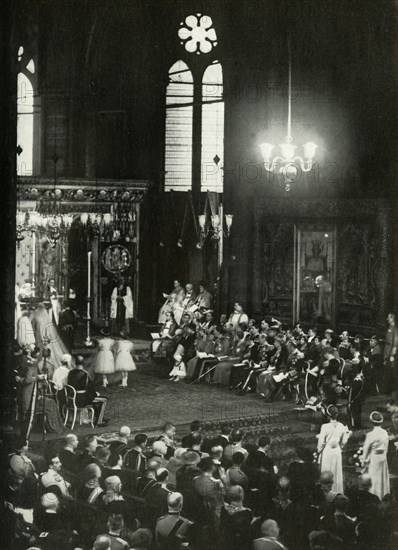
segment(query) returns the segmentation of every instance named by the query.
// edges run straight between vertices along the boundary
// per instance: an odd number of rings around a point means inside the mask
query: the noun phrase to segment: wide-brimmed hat
[[[194,451],[186,451],[181,455],[180,459],[184,464],[185,465],[195,465],[199,463],[200,461],[200,456]]]
[[[337,417],[339,412],[337,407],[334,405],[329,405],[326,410],[327,415],[331,418],[335,418]]]
[[[370,421],[374,424],[382,424],[384,420],[384,418],[382,414],[378,411],[373,411],[370,415],[369,417]]]

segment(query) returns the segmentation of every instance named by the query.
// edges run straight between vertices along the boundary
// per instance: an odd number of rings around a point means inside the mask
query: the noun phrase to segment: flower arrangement
[[[362,466],[363,447],[359,447],[357,451],[353,454],[352,461],[356,468],[361,468]]]

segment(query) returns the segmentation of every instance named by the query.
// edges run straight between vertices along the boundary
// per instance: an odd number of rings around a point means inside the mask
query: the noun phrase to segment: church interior
[[[244,0],[3,0],[1,71],[1,158],[0,249],[3,254],[0,327],[3,349],[0,390],[3,423],[20,423],[38,442],[42,436],[31,400],[18,417],[17,354],[28,353],[55,371],[62,365],[74,370],[81,361],[108,409],[93,408],[97,425],[111,432],[127,422],[134,431],[155,431],[166,419],[180,427],[200,417],[213,432],[226,420],[239,427],[243,418],[255,438],[263,421],[303,441],[314,437],[309,427],[319,421],[321,406],[340,405],[351,428],[395,395],[398,374],[397,337],[394,312],[398,312],[398,121],[398,0]],[[311,390],[311,368],[339,359],[339,384],[347,387],[346,399]],[[287,383],[281,374],[269,378],[275,342],[279,337],[286,352]],[[75,430],[88,435],[95,421],[79,413]],[[235,342],[234,352],[214,350],[227,337]],[[343,379],[345,366],[362,365],[352,378]],[[65,405],[60,421],[73,430]],[[369,370],[375,348],[381,360]],[[62,437],[48,427],[45,438]],[[363,403],[362,411],[354,411],[353,403]],[[251,340],[245,355],[240,344]],[[319,350],[309,343],[319,339]]]

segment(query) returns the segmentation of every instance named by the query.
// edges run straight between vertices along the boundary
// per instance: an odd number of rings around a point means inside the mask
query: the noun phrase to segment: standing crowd
[[[391,412],[392,426],[389,433],[381,427],[384,420],[382,414],[375,410],[370,417],[373,427],[364,440],[360,476],[344,483],[341,454],[350,434],[338,420],[335,406],[329,407],[329,422],[322,425],[318,440],[318,460],[314,460],[313,449],[302,447],[296,449],[296,457],[287,465],[275,463],[270,438],[261,435],[255,446],[246,441],[244,431],[224,425],[218,435],[206,438],[199,421],[191,422],[190,432],[177,441],[175,426],[166,422],[161,433],[151,438],[142,432],[132,436],[126,425],[113,440],[103,441],[93,434],[86,437],[81,445],[75,433],[67,434],[60,446],[49,446],[44,457],[30,453],[25,441],[15,441],[12,432],[3,431],[1,450],[2,470],[7,472],[3,479],[2,547],[20,550],[32,549],[155,550],[200,549],[272,550],[276,549],[303,550],[393,549],[398,537],[398,506],[396,486],[388,481],[388,465],[389,448],[398,438],[398,405],[391,399],[386,408]]]

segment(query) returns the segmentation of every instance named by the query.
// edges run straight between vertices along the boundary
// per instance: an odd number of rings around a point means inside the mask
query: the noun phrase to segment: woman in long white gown
[[[31,323],[36,345],[40,348],[42,353],[45,346],[51,351],[50,357],[55,369],[61,364],[62,355],[68,354],[68,350],[59,335],[56,327],[52,321],[48,312],[43,303],[39,303],[33,315],[32,321]],[[72,358],[72,368],[74,365],[74,361]]]
[[[344,494],[344,487],[342,463],[342,450],[345,446],[351,434],[347,427],[337,421],[338,411],[337,407],[330,405],[326,411],[330,419],[329,423],[323,424],[318,439],[318,452],[321,472],[330,471],[334,474],[334,491]]]
[[[390,493],[389,468],[388,470],[387,454],[389,439],[388,432],[381,427],[384,419],[382,414],[377,411],[373,411],[370,416],[370,420],[373,424],[373,428],[366,436],[363,448],[362,462],[362,466],[367,474],[371,477],[372,481],[370,492],[378,496],[381,500],[386,495]]]
[[[131,354],[133,349],[133,343],[128,340],[118,340],[114,346],[114,350],[116,354],[115,363],[115,372],[121,372],[122,380],[120,386],[123,387],[127,387],[128,376],[128,372],[134,371],[136,370],[136,366]]]
[[[36,343],[35,335],[34,332],[30,317],[31,317],[31,311],[24,311],[21,315],[17,323],[17,341],[21,348],[27,346],[33,349]]]

